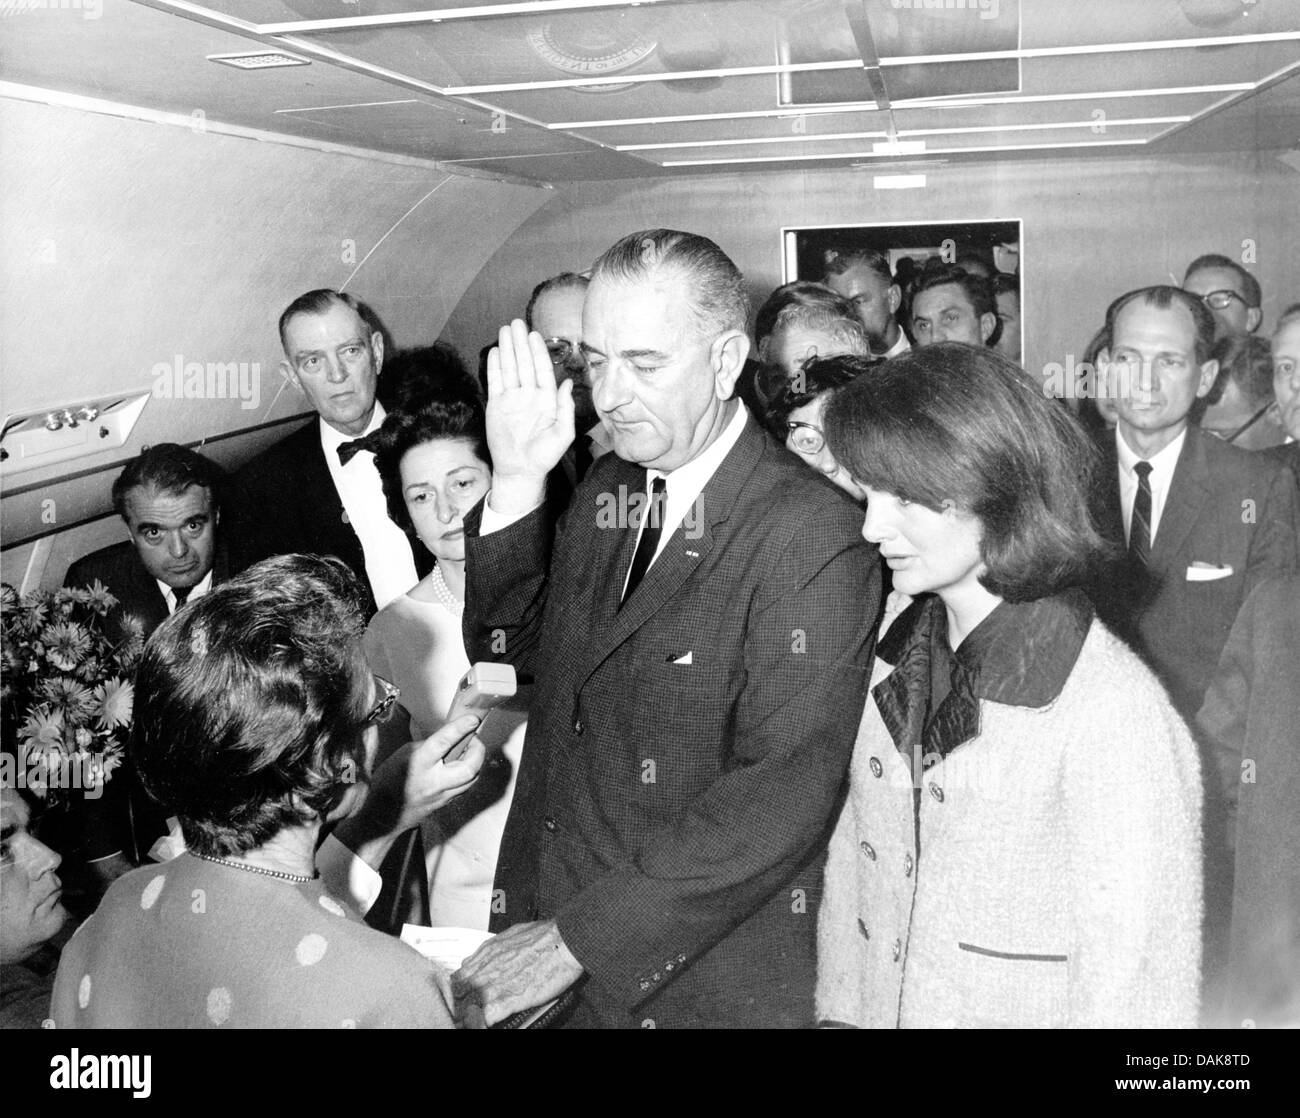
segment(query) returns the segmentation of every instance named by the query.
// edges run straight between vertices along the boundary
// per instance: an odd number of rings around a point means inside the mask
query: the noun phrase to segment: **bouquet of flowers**
[[[0,701],[4,722],[5,766],[16,763],[18,771],[11,782],[54,804],[67,803],[76,789],[87,799],[97,799],[123,759],[132,717],[133,687],[131,680],[145,644],[141,627],[127,618],[122,639],[115,645],[106,631],[106,617],[117,602],[100,582],[88,589],[67,588],[20,597],[9,585],[0,586]]]

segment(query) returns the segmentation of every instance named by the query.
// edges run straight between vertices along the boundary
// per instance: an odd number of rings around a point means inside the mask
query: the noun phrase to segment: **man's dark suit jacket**
[[[238,572],[266,558],[289,553],[332,555],[344,561],[357,575],[370,598],[368,613],[375,612],[361,542],[349,521],[327,465],[320,441],[318,420],[313,420],[246,463],[233,477],[227,511],[227,535],[232,572]],[[411,545],[418,575],[423,576],[431,569],[432,559],[422,545],[412,538]]]
[[[1102,618],[1146,655],[1166,684],[1178,709],[1190,720],[1198,710],[1245,595],[1264,577],[1291,575],[1297,568],[1298,535],[1297,490],[1293,476],[1259,455],[1240,450],[1189,426],[1157,529],[1148,571],[1140,571],[1126,556],[1099,574],[1091,594]],[[1117,451],[1111,434],[1094,500],[1094,515],[1098,528],[1123,554],[1125,534],[1119,490]],[[1188,578],[1195,563],[1230,571],[1217,578]]]
[[[133,543],[128,541],[100,549],[72,563],[64,578],[65,587],[89,587],[99,580],[118,601],[105,618],[107,636],[117,645],[125,638],[128,617],[138,620],[146,640],[169,615],[167,602],[153,577],[144,566]],[[106,786],[105,794],[99,802],[87,801],[84,825],[85,856],[92,860],[120,850],[140,864],[154,840],[167,833],[166,812],[158,808],[143,790],[130,767],[126,765]],[[219,543],[213,562],[213,586],[227,578],[227,558]]]
[[[572,1026],[803,1026],[813,1023],[815,911],[825,847],[861,715],[881,599],[878,554],[860,538],[861,508],[766,436],[752,418],[699,497],[697,527],[679,526],[622,611],[618,604],[635,545],[635,530],[610,524],[621,494],[645,493],[646,471],[611,454],[596,462],[553,537],[542,508],[504,529],[479,537],[482,503],[468,516],[466,642],[472,659],[504,659],[538,676],[527,742],[497,869],[506,912],[494,916],[494,927],[555,917],[565,942],[586,970]]]

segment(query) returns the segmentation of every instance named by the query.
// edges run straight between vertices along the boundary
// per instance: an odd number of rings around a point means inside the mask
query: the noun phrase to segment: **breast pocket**
[[[730,675],[695,649],[667,649],[648,664],[645,660],[629,665],[626,683],[631,719],[623,728],[624,739],[632,749],[623,761],[634,800],[652,813],[670,810],[702,793],[724,770],[734,702]],[[691,653],[691,662],[670,662],[687,652]]]
[[[1042,950],[1021,951],[959,941],[953,954],[954,974],[958,984],[964,1027],[987,1028],[1062,1028],[1068,1020],[1068,955],[1063,951]]]

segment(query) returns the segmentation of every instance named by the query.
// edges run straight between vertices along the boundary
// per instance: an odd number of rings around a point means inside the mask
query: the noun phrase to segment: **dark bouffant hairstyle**
[[[1069,410],[1043,395],[1041,385],[993,349],[949,342],[923,347],[885,362],[835,393],[823,420],[832,454],[859,484],[916,502],[939,512],[949,506],[975,516],[982,525],[981,553],[987,568],[980,581],[991,592],[1011,602],[1034,600],[1084,582],[1105,548],[1090,519],[1088,497],[1099,454]]]
[[[212,857],[238,854],[263,845],[282,829],[322,818],[339,805],[349,785],[365,778],[364,734],[370,696],[370,674],[361,649],[366,594],[355,575],[338,559],[288,554],[260,562],[215,588],[163,623],[148,642],[136,676],[130,755],[149,794],[180,819],[187,846]]]
[[[813,358],[804,365],[801,377],[794,379],[784,378],[769,402],[764,418],[769,430],[778,441],[784,442],[788,434],[786,425],[792,412],[811,403],[823,394],[836,391],[882,363],[882,359],[852,355],[841,355],[825,358]]]
[[[408,398],[404,405],[388,414],[380,430],[375,462],[381,480],[390,519],[410,535],[414,531],[403,494],[400,470],[402,459],[414,447],[442,439],[463,440],[471,444],[474,453],[491,471],[491,459],[487,441],[484,403],[473,381],[466,379],[449,382],[438,388]]]

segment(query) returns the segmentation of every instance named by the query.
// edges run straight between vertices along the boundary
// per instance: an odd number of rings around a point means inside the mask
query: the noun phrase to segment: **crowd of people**
[[[1156,284],[1116,296],[1083,354],[1099,375],[1074,399],[1021,367],[1020,281],[974,251],[923,261],[853,245],[826,251],[822,276],[777,287],[753,315],[742,276],[720,247],[698,235],[658,228],[625,236],[585,270],[545,278],[471,373],[443,346],[392,354],[372,308],[328,288],[302,294],[279,317],[284,373],[317,417],[227,476],[196,450],[160,443],[129,462],[111,492],[130,539],[72,564],[65,586],[105,586],[116,601],[105,624],[148,637],[136,674],[129,758],[105,797],[79,805],[83,825],[71,849],[53,850],[39,838],[39,802],[4,787],[2,1016],[8,1027],[485,1027],[553,1006],[546,1020],[569,1027],[1172,1027],[1300,1024],[1300,571],[1300,303],[1285,310],[1265,337],[1259,283],[1242,265],[1216,254],[1193,260],[1181,287]],[[463,676],[482,661],[512,664],[520,687],[490,715],[447,719]],[[482,942],[452,973],[397,938],[405,925],[473,930]],[[79,886],[64,908],[57,871],[64,861]]]

